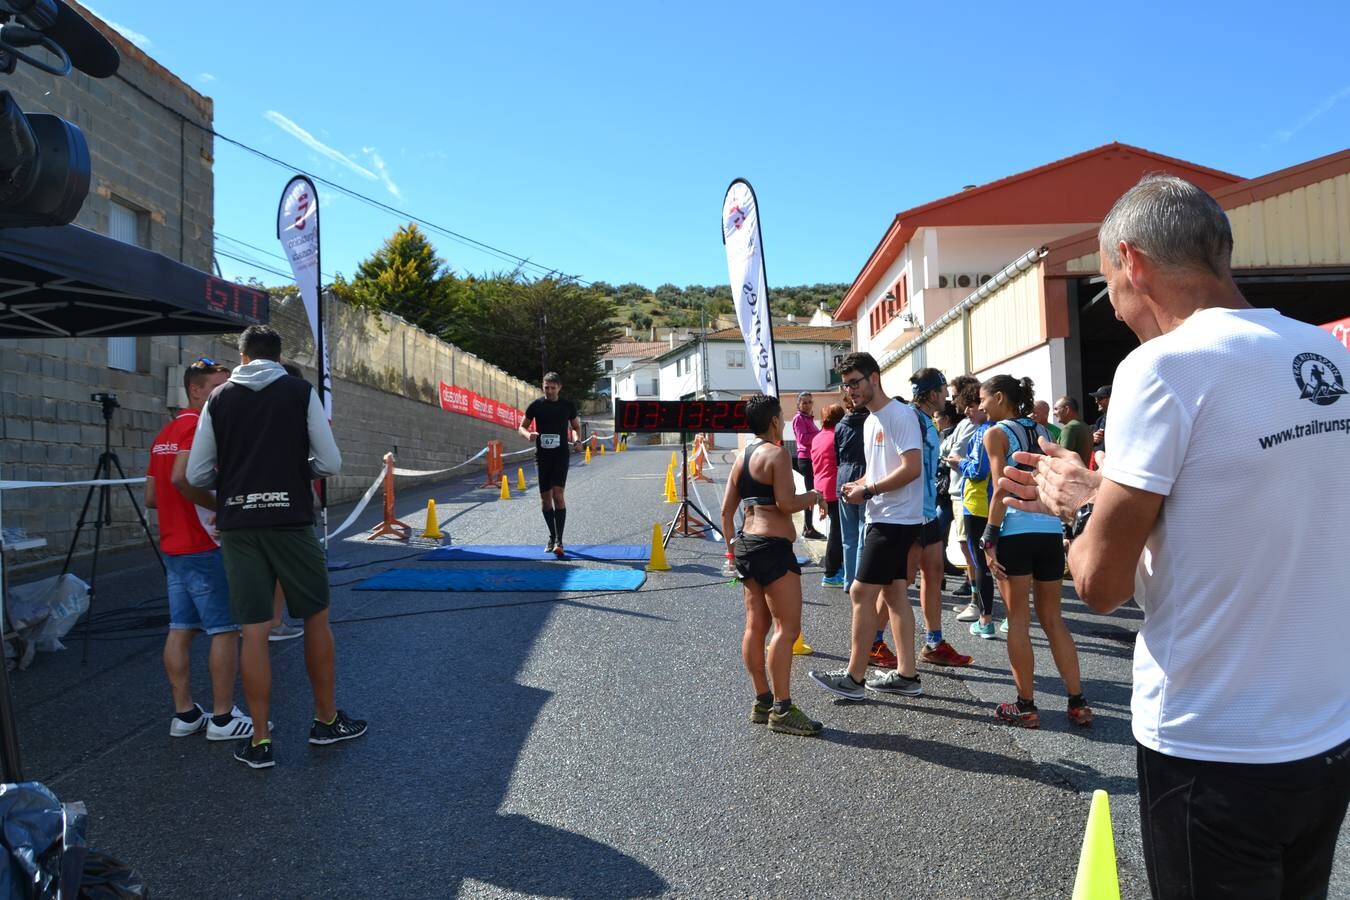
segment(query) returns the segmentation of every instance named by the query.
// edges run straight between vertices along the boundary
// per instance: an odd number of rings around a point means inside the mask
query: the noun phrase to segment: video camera
[[[77,216],[88,193],[91,175],[90,157],[84,135],[76,126],[52,114],[25,114],[8,91],[0,91],[0,227],[51,226],[68,224]],[[20,60],[59,78],[76,68],[95,78],[107,78],[116,72],[120,59],[115,47],[92,25],[61,0],[0,0],[0,74],[13,74]],[[55,61],[29,55],[26,48],[42,47]]]

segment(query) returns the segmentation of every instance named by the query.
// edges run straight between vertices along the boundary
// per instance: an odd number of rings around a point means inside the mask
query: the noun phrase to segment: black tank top
[[[776,501],[772,485],[766,485],[754,479],[750,473],[750,462],[756,450],[763,445],[764,441],[758,441],[748,445],[744,458],[741,471],[738,476],[737,487],[743,504],[752,505],[773,505]]]

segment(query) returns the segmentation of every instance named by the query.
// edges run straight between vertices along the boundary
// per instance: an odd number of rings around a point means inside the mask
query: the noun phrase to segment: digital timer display
[[[615,432],[750,432],[743,401],[715,400],[686,400],[674,401],[652,400],[616,401]]]

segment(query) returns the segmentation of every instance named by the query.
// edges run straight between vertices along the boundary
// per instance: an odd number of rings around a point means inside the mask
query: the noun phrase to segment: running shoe
[[[976,621],[972,622],[969,629],[971,634],[987,640],[993,640],[997,638],[996,629],[992,621],[984,624],[980,623],[977,617]]]
[[[561,540],[555,543],[552,549],[554,556],[558,559],[564,559],[565,551]]]
[[[802,534],[803,538],[814,540],[826,540],[827,536],[813,528],[805,528]]]
[[[269,642],[273,642],[284,641],[302,637],[304,633],[304,627],[290,624],[283,622],[278,625],[274,626],[269,629]]]
[[[959,667],[969,666],[974,658],[958,653],[949,643],[944,640],[935,647],[924,646],[920,653],[921,660],[929,664]]]
[[[792,705],[786,713],[771,712],[768,717],[768,726],[770,730],[778,733],[801,736],[817,736],[823,729],[823,724],[808,717],[796,706]]]
[[[886,672],[869,675],[866,679],[865,686],[867,690],[880,693],[892,693],[910,696],[919,696],[924,695],[919,676],[909,677],[904,676],[896,670],[891,670]]]
[[[750,720],[751,724],[764,724],[768,723],[770,714],[773,710],[773,703],[765,704],[755,700],[752,705]]]
[[[800,656],[812,655],[814,651],[812,647],[805,643],[800,632],[793,644],[792,651],[793,655]]]
[[[877,640],[873,645],[869,658],[871,665],[885,669],[895,669],[898,664],[897,658],[883,640]]]
[[[972,587],[969,581],[963,581],[960,586],[953,591],[952,595],[956,597],[968,597],[972,596]]]
[[[977,621],[980,616],[980,609],[973,602],[968,604],[957,613],[956,620],[959,622],[968,622]]]
[[[551,536],[546,544],[545,553],[553,553],[555,549],[556,545],[556,538]]]
[[[1002,620],[999,626],[999,631],[1004,634],[1008,633],[1009,629],[1009,621],[1005,616]]]
[[[1075,707],[1069,707],[1067,710],[1067,715],[1071,724],[1082,727],[1086,727],[1091,725],[1093,721],[1093,712],[1091,708],[1086,705]]]
[[[1015,702],[1000,703],[996,710],[996,714],[999,719],[1015,726],[1031,729],[1039,728],[1040,723],[1038,710],[1034,708],[1026,711],[1021,710]]]
[[[368,728],[366,721],[350,719],[343,711],[338,710],[334,721],[330,723],[322,723],[316,720],[312,722],[309,740],[311,744],[325,745],[356,738],[365,734]]]
[[[865,699],[864,686],[854,682],[846,668],[831,672],[825,672],[809,671],[808,676],[822,687],[844,699],[855,701],[861,701]]]
[[[274,767],[275,763],[271,739],[269,739],[255,745],[250,740],[233,754],[235,759],[254,769]]]
[[[206,728],[209,720],[200,705],[194,703],[193,706],[197,713],[197,718],[189,722],[175,715],[171,718],[170,736],[177,738],[189,736],[197,733]]]
[[[234,706],[231,711],[231,720],[224,725],[218,727],[208,716],[207,739],[213,741],[225,741],[252,738],[254,731],[253,719]]]
[[[843,588],[845,584],[845,580],[842,573],[837,573],[834,577],[826,576],[822,578],[821,586],[831,588]]]

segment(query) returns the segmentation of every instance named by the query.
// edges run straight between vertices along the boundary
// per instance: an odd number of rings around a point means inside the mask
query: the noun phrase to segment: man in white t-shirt
[[[923,463],[921,457],[922,437],[914,410],[887,397],[881,387],[879,366],[870,354],[857,352],[846,355],[836,367],[855,406],[864,405],[871,413],[864,423],[864,477],[841,486],[841,499],[850,504],[866,504],[866,526],[860,563],[850,591],[852,618],[850,659],[847,668],[830,672],[810,671],[809,676],[824,688],[847,700],[864,700],[864,689],[917,696],[923,693],[915,668],[914,621],[906,590],[906,567],[909,549],[918,538],[924,521]],[[898,667],[869,678],[866,672],[877,625],[877,596],[883,597],[890,615],[898,658]]]
[[[1230,273],[1232,238],[1227,217],[1213,198],[1178,177],[1149,175],[1120,199],[1100,227],[1101,267],[1115,312],[1143,342],[1118,367],[1113,384],[1123,389],[1107,428],[1111,451],[1100,474],[1085,469],[1075,453],[1043,443],[1048,457],[1018,456],[1038,468],[1034,475],[1007,468],[1004,485],[1023,498],[1012,505],[1051,511],[1074,523],[1069,559],[1079,596],[1096,612],[1110,613],[1133,596],[1146,612],[1135,647],[1132,721],[1137,750],[1143,844],[1153,897],[1325,897],[1337,838],[1350,796],[1350,657],[1338,624],[1345,617],[1350,571],[1345,531],[1333,503],[1350,496],[1350,354],[1326,331],[1247,304]]]

